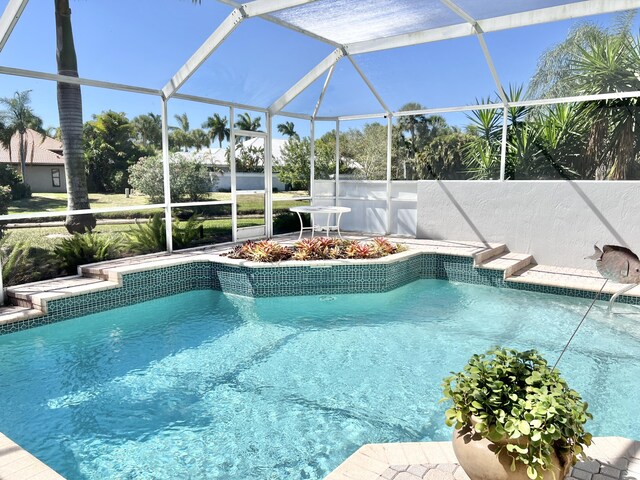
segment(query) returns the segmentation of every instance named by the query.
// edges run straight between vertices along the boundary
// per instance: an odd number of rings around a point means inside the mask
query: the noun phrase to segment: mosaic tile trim
[[[383,264],[353,265],[334,265],[327,267],[293,266],[277,267],[274,274],[274,268],[256,268],[214,264],[212,288],[235,294],[258,297],[351,293],[372,293],[389,291],[418,279],[422,277],[422,260],[420,256],[414,256],[398,262]]]
[[[245,296],[260,297],[387,292],[421,278],[431,278],[473,284],[592,299],[596,293],[582,290],[505,281],[502,271],[473,267],[473,258],[441,254],[420,254],[394,262],[381,264],[333,265],[329,267],[293,266],[279,266],[256,268],[209,262],[195,262],[122,275],[122,287],[55,300],[48,302],[48,315],[0,326],[0,334],[9,333],[175,294],[193,290],[212,289]],[[623,296],[618,297],[618,302],[636,305],[640,305],[640,297]],[[607,302],[612,296],[608,294],[601,294],[600,299]]]
[[[123,275],[122,287],[55,300],[49,301],[47,305],[48,314],[41,317],[12,323],[0,326],[0,334],[5,334],[90,314],[130,305],[158,298],[188,291],[211,288],[211,274],[212,264],[208,262],[193,262],[154,270],[139,272]]]

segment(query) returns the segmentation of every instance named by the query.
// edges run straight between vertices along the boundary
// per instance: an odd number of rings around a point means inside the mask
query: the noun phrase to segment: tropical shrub
[[[203,195],[211,191],[217,182],[217,176],[208,170],[205,165],[179,153],[175,153],[170,155],[170,163],[169,167],[171,179],[171,202],[177,202],[181,200],[196,201]],[[144,157],[129,168],[129,181],[132,187],[141,193],[150,197],[151,202],[159,203],[164,201],[163,165],[161,157]]]
[[[22,183],[20,175],[16,171],[16,170],[9,165],[5,164],[0,164],[0,186],[4,186],[10,189],[11,196],[10,198],[14,200],[31,197],[31,190],[29,186],[23,183]]]
[[[161,213],[156,213],[145,223],[140,223],[136,220],[135,226],[130,228],[125,235],[126,248],[134,253],[143,254],[157,252],[166,249],[166,235],[165,224]]]
[[[283,246],[271,240],[264,240],[257,242],[248,241],[241,245],[237,246],[233,251],[227,255],[231,258],[245,259],[258,262],[275,262],[291,258],[293,252],[289,247]]]
[[[96,233],[75,233],[72,237],[63,239],[54,249],[54,254],[65,271],[70,274],[76,273],[77,267],[81,265],[99,262],[115,258],[120,248],[120,238],[109,237]]]
[[[9,286],[32,282],[54,277],[59,273],[57,263],[51,251],[38,247],[31,246],[26,242],[18,242],[12,245],[7,244],[8,235],[0,241],[0,260],[2,264],[2,276],[4,286]]]
[[[274,216],[273,225],[274,233],[279,234],[299,231],[300,227],[300,221],[297,214],[293,212],[279,212]],[[310,215],[302,213],[303,226],[310,226]]]
[[[11,189],[7,186],[0,186],[0,215],[4,215],[8,213],[8,206],[11,199]],[[4,233],[5,222],[0,222],[0,237],[1,239]]]
[[[405,246],[398,244],[394,244],[383,238],[377,238],[370,242],[359,242],[355,240],[348,240],[325,237],[314,237],[296,242],[293,248],[282,246],[271,240],[258,242],[249,241],[242,245],[237,247],[226,255],[231,258],[265,262],[274,262],[289,259],[298,260],[360,259],[369,258],[378,258],[406,250]]]
[[[136,225],[129,230],[126,234],[126,245],[129,250],[135,253],[142,254],[151,253],[161,251],[166,249],[166,230],[164,216],[159,212],[153,215],[146,223],[142,224],[136,221]],[[175,249],[187,248],[192,245],[195,240],[202,236],[202,224],[195,214],[184,223],[182,223],[175,217],[172,223],[172,235],[173,245]]]
[[[459,429],[468,426],[482,437],[494,442],[524,437],[528,438],[528,445],[520,442],[496,444],[496,455],[506,453],[511,459],[513,471],[517,462],[527,466],[527,475],[533,480],[541,480],[545,471],[550,468],[554,451],[561,458],[571,458],[574,465],[578,458],[584,456],[583,446],[591,444],[591,435],[584,430],[584,425],[592,416],[578,393],[570,388],[557,370],[549,368],[547,361],[534,350],[520,351],[496,347],[485,354],[473,355],[461,373],[454,373],[443,381],[444,401],[451,401],[453,405],[445,412],[446,424]]]

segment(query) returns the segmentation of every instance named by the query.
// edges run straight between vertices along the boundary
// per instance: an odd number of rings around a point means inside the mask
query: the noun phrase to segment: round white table
[[[291,207],[290,211],[297,213],[300,221],[301,228],[298,240],[302,238],[304,230],[312,230],[312,238],[316,230],[322,231],[325,230],[328,237],[331,229],[336,228],[339,237],[342,238],[339,225],[342,214],[351,211],[351,208],[338,206],[302,206],[300,207]],[[327,214],[327,225],[316,225],[314,214]],[[311,226],[305,228],[301,214],[303,213],[309,213],[311,217]],[[330,224],[331,217],[332,213],[336,215],[335,224]]]

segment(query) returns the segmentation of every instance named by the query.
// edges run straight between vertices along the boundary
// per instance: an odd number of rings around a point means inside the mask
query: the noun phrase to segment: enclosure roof
[[[209,36],[195,51],[184,51],[184,64],[162,85],[144,85],[148,91],[137,88],[140,93],[158,94],[167,99],[177,95],[184,97],[184,85],[247,19],[258,18],[268,22],[274,28],[282,27],[303,34],[316,41],[329,50],[316,59],[319,49],[305,59],[293,59],[297,64],[304,65],[303,60],[315,62],[315,65],[297,79],[289,80],[289,84],[270,99],[250,104],[274,114],[287,111],[287,106],[311,85],[317,85],[326,73],[326,79],[315,105],[296,112],[311,117],[318,117],[322,99],[336,64],[348,64],[362,80],[364,88],[369,89],[380,113],[393,111],[358,63],[363,55],[380,51],[466,37],[477,39],[477,45],[503,103],[507,104],[498,72],[483,36],[487,33],[557,21],[640,8],[640,0],[256,0],[240,3],[233,0],[217,0],[233,9],[223,20],[208,28]],[[0,51],[4,46],[29,0],[9,0],[0,21]],[[275,44],[267,46],[275,53],[283,46]],[[211,5],[212,0],[202,0],[202,6]],[[109,48],[109,42],[101,43],[101,48]],[[10,73],[7,68],[2,68],[2,73]],[[260,40],[268,44],[268,36]],[[207,96],[189,91],[193,95]]]

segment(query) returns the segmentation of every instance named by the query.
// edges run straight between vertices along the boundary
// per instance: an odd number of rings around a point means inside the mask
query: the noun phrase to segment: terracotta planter
[[[516,462],[516,471],[510,471],[511,459],[506,452],[502,452],[497,457],[495,453],[498,447],[507,443],[517,443],[521,445],[528,443],[528,439],[524,436],[516,440],[506,440],[494,443],[474,433],[469,426],[454,431],[452,441],[454,451],[459,463],[471,480],[530,480],[526,472],[526,466],[520,462]],[[569,472],[571,465],[570,459],[566,458],[561,460],[554,454],[552,458],[553,468],[545,472],[543,480],[562,480]]]

